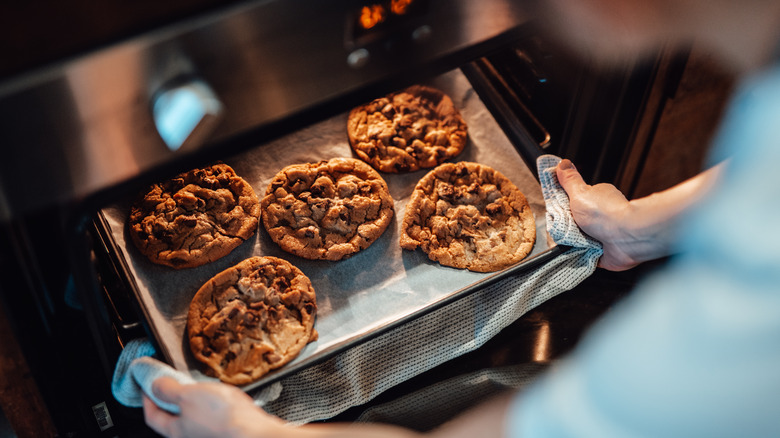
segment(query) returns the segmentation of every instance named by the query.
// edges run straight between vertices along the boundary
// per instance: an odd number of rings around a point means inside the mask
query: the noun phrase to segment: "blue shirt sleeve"
[[[780,70],[769,71],[744,83],[731,104],[712,150],[715,161],[730,157],[726,172],[717,189],[684,219],[679,238],[681,252],[664,269],[644,280],[633,294],[602,319],[582,341],[575,352],[514,400],[506,422],[509,437],[622,437],[780,437]]]

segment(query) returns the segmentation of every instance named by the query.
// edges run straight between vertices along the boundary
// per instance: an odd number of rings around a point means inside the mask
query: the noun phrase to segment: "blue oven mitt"
[[[191,375],[177,370],[165,363],[152,357],[157,352],[152,344],[146,337],[128,342],[121,354],[117,362],[112,380],[112,392],[116,400],[126,407],[143,407],[142,395],[145,394],[164,410],[174,414],[180,414],[179,406],[162,401],[153,394],[152,384],[158,377],[170,377],[182,384],[189,384],[197,382]],[[281,382],[276,382],[266,386],[250,395],[258,407],[263,407],[268,403],[277,399],[281,395],[282,387]],[[216,378],[201,377],[200,380],[219,382]]]
[[[193,383],[196,381],[189,375],[177,370],[166,364],[152,357],[156,352],[152,343],[145,338],[131,340],[121,353],[114,371],[112,382],[112,392],[117,401],[128,407],[142,407],[142,394],[146,394],[150,398],[161,408],[174,414],[179,414],[179,406],[159,400],[153,393],[152,388],[153,381],[160,377],[171,377],[183,384]]]

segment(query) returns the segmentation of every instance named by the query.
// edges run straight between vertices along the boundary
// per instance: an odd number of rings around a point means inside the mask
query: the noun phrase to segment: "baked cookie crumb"
[[[347,126],[348,137],[352,148],[358,157],[380,171],[390,173],[412,172],[424,168],[431,168],[461,153],[467,141],[467,125],[448,95],[437,89],[429,86],[414,85],[396,93],[392,93],[355,108],[349,114]]]
[[[129,222],[129,233],[136,247],[153,262],[178,269],[197,267],[216,260],[226,255],[254,234],[259,223],[260,209],[258,198],[250,185],[227,164],[220,163],[210,166],[191,170],[180,174],[169,180],[151,185],[146,192],[142,193],[131,207]]]
[[[393,201],[386,183],[378,173],[364,162],[351,158],[335,158],[327,161],[291,165],[281,170],[271,181],[261,202],[263,213],[263,223],[271,238],[285,251],[307,259],[338,261],[368,247],[381,236],[391,221],[394,213]]]
[[[317,309],[315,292],[308,277],[296,267],[285,260],[273,257],[251,257],[214,276],[201,287],[192,299],[188,313],[187,330],[190,348],[196,358],[208,366],[207,373],[227,383],[241,385],[253,382],[272,370],[280,367],[295,358],[307,343],[317,340],[317,333],[313,328]]]
[[[419,247],[433,260],[443,265],[480,272],[492,272],[511,266],[526,257],[532,251],[536,237],[535,220],[529,204],[520,190],[502,174],[488,166],[469,162],[444,163],[425,175],[417,184],[406,207],[401,231],[400,244],[403,249],[413,250]]]

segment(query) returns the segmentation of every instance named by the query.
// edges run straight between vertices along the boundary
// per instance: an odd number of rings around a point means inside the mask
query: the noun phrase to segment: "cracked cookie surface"
[[[411,172],[424,168],[431,168],[461,153],[467,141],[467,125],[449,97],[440,90],[427,86],[415,85],[398,92],[389,94],[353,109],[348,116],[347,131],[351,147],[360,158],[382,172],[395,173]]]
[[[376,171],[360,160],[349,158],[335,158],[327,161],[291,165],[281,170],[272,180],[261,203],[263,223],[271,238],[285,251],[307,259],[340,260],[368,247],[381,236],[391,221],[394,213],[393,201],[386,183]]]
[[[193,297],[188,313],[187,330],[190,348],[196,358],[208,366],[207,373],[227,383],[241,385],[253,382],[272,370],[280,367],[295,358],[306,345],[318,337],[313,327],[317,309],[315,292],[308,277],[290,262],[274,257],[251,257],[218,274],[206,282]]]
[[[524,194],[504,175],[490,167],[475,162],[443,163],[425,175],[417,184],[406,207],[401,231],[400,244],[403,249],[413,250],[419,247],[433,260],[443,265],[480,272],[490,272],[500,270],[520,261],[531,252],[536,238],[535,219]]]
[[[251,186],[228,165],[220,163],[207,167],[190,170],[164,182],[151,185],[146,192],[139,196],[131,208],[129,223],[130,236],[136,247],[153,262],[179,269],[195,267],[214,261],[226,255],[254,234],[258,226],[260,211],[259,201]]]

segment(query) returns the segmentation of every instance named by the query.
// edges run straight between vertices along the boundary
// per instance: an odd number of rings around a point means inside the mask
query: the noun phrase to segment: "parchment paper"
[[[131,200],[126,200],[101,210],[110,234],[130,275],[130,281],[164,357],[176,369],[189,372],[197,381],[207,379],[189,350],[186,338],[186,317],[190,301],[200,286],[215,274],[252,255],[270,255],[284,258],[300,268],[311,280],[317,295],[318,312],[315,327],[319,334],[318,340],[306,346],[297,358],[274,373],[244,388],[250,390],[289,370],[300,369],[356,342],[366,335],[486,280],[499,273],[478,273],[442,266],[429,260],[421,250],[403,251],[399,245],[400,227],[406,204],[417,181],[431,169],[406,174],[383,174],[395,203],[395,215],[388,229],[372,246],[348,259],[336,262],[306,260],[284,252],[269,238],[261,223],[256,235],[222,259],[198,268],[176,270],[151,263],[133,245],[128,236],[126,223]],[[473,161],[488,165],[500,171],[516,184],[529,200],[536,219],[537,239],[534,249],[520,266],[554,246],[546,231],[543,199],[539,183],[460,71],[455,70],[429,81],[451,97],[468,125],[469,139],[464,151],[454,161]],[[251,184],[261,199],[272,177],[286,165],[340,157],[353,157],[346,134],[347,113],[343,113],[245,153],[223,159]]]

